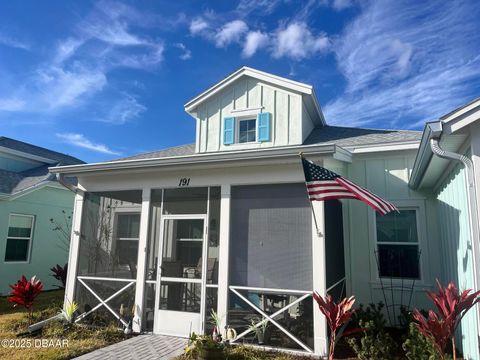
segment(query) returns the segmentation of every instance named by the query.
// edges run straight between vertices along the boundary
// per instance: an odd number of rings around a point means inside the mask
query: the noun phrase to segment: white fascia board
[[[447,122],[466,113],[479,106],[480,106],[480,98],[477,98],[472,101],[448,113],[440,117],[440,120]]]
[[[286,88],[293,91],[313,96],[313,87],[310,85],[294,81],[254,69],[247,67],[242,67],[216,84],[186,103],[184,106],[186,112],[191,114],[198,105],[211,97],[238,79],[243,76],[247,76],[269,83]]]
[[[51,159],[39,156],[24,152],[5,147],[0,146],[0,152],[1,152],[20,157],[49,164],[53,164],[57,161]]]
[[[351,147],[349,146],[345,146],[345,149],[349,150],[352,154],[370,153],[377,152],[383,152],[403,150],[407,150],[418,149],[420,145],[420,141],[411,141],[407,142],[400,142],[384,144],[380,144],[359,146],[355,146]]]
[[[415,160],[411,175],[409,181],[408,186],[415,190],[418,189],[422,181],[427,168],[430,163],[433,153],[430,147],[430,139],[433,137],[440,137],[443,130],[442,121],[435,121],[426,123],[422,136],[420,144]]]
[[[232,161],[236,163],[246,162],[263,161],[271,159],[287,158],[297,156],[301,151],[306,155],[330,155],[340,151],[344,156],[348,156],[348,152],[333,144],[325,145],[291,146],[273,149],[257,149],[238,151],[226,151],[219,153],[208,153],[191,155],[160,158],[127,160],[77,165],[73,165],[49,168],[50,173],[75,174],[80,174],[99,171],[124,170],[130,170],[142,168],[182,166],[205,166],[214,165],[218,167],[224,167],[231,166]]]
[[[444,131],[446,135],[452,134],[462,129],[480,119],[480,99],[476,101],[453,113],[445,119],[442,119]]]

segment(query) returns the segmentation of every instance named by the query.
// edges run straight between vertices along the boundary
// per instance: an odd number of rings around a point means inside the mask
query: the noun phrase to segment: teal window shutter
[[[270,136],[271,130],[270,132],[271,114],[268,112],[262,112],[264,113],[259,113],[257,118],[258,128],[258,141],[262,142],[269,141],[270,141]]]
[[[234,143],[235,118],[233,117],[225,117],[224,120],[224,136],[223,141],[224,145],[229,145]]]

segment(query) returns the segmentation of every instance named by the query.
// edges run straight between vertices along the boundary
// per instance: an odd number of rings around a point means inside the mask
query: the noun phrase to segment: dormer
[[[186,112],[196,119],[196,153],[275,147],[294,145],[301,145],[308,136],[314,127],[320,127],[326,124],[312,86],[246,67],[242,67],[227,77],[188,102],[185,106]]]

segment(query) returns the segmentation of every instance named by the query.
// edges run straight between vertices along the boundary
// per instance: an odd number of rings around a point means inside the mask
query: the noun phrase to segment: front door
[[[207,238],[206,215],[168,215],[163,217],[162,232],[159,249],[160,269],[157,284],[157,293],[154,329],[156,333],[180,336],[188,336],[191,332],[202,333],[203,329],[205,289],[205,279]]]

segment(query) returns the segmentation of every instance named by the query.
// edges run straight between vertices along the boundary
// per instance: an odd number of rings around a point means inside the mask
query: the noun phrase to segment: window
[[[137,262],[138,243],[139,237],[140,218],[140,214],[117,214],[117,252],[119,265],[125,265],[134,266]]]
[[[416,210],[408,210],[404,209],[397,213],[390,213],[384,216],[377,215],[376,220],[377,250],[379,273],[380,277],[415,279],[420,279],[420,273],[419,256],[420,254],[417,221],[417,214]]]
[[[10,214],[9,223],[5,256],[5,262],[24,262],[28,261],[29,256],[30,244],[32,237],[34,220],[34,216],[28,215],[24,215]]]
[[[239,120],[239,124],[238,141],[240,143],[255,142],[256,140],[256,119],[247,119],[243,120]]]

